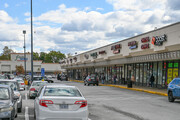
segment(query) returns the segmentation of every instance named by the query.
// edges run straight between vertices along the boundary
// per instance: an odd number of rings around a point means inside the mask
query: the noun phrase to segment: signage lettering
[[[83,56],[87,59],[90,57],[88,56],[90,55],[86,54]]]
[[[152,39],[152,42],[150,42],[154,45],[158,46],[162,46],[164,41],[167,41],[167,36],[165,34],[161,36],[156,36],[154,37],[153,35]]]
[[[106,51],[99,51],[99,54],[106,54]]]
[[[114,50],[113,53],[116,54],[120,53],[120,50]]]
[[[76,63],[77,61],[77,57],[75,57],[73,58]]]
[[[144,37],[146,38],[142,38],[141,41],[142,43],[149,42],[149,40],[150,42],[149,37]]]
[[[142,46],[141,44],[141,49],[145,49],[149,48],[149,44],[143,44]]]
[[[97,58],[98,55],[96,51],[95,53],[92,53],[91,55],[94,59]]]
[[[17,55],[15,61],[22,61],[26,60],[27,62],[28,58],[25,58],[24,60],[24,56],[21,56]]]
[[[136,49],[138,46],[136,41],[131,41],[133,42],[128,42],[128,46],[130,46],[129,49]]]

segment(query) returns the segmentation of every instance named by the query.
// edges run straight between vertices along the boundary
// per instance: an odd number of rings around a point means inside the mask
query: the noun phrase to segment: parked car
[[[79,90],[79,89],[74,86],[70,86],[58,84],[47,84],[41,88],[38,93],[36,99],[35,97],[34,106],[35,111],[34,115],[36,119],[37,120],[50,120],[54,119],[69,120],[88,120],[88,110],[87,101],[83,96]]]
[[[9,85],[14,91],[14,93],[18,98],[17,102],[18,112],[21,112],[22,110],[22,97],[19,91],[19,86],[16,80],[2,79],[4,80],[0,80],[0,84],[7,85]]]
[[[169,102],[174,102],[175,99],[180,99],[180,78],[175,78],[169,83],[167,91],[168,95],[168,98]]]
[[[17,117],[17,103],[18,97],[14,95],[13,89],[8,85],[0,85],[0,120],[7,119],[14,120],[15,117]]]
[[[25,90],[25,84],[23,79],[21,78],[14,78],[14,80],[16,80],[18,82],[19,86],[19,90]]]
[[[47,81],[33,81],[29,89],[29,97],[30,99],[35,98],[35,93],[37,93],[40,87],[48,83]]]
[[[99,81],[97,76],[94,74],[90,74],[92,75],[87,76],[84,81],[84,85],[88,85],[89,86],[91,84],[99,86],[97,85],[99,85]]]

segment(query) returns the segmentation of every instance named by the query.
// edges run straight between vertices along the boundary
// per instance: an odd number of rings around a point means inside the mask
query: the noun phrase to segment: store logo
[[[156,36],[154,37],[153,35],[152,39],[152,42],[150,42],[154,45],[158,46],[162,46],[164,41],[167,41],[167,36],[165,34],[161,36]]]
[[[129,49],[134,49],[138,48],[137,42],[135,41],[131,41],[133,42],[128,42],[128,46],[130,46]]]
[[[24,56],[21,56],[17,55],[15,61],[22,61],[26,60],[27,62],[28,58],[24,58]]]
[[[104,51],[99,51],[99,54],[106,54],[106,53],[105,49]]]
[[[73,58],[76,63],[77,61],[77,57],[75,57]]]
[[[89,59],[89,55],[87,54],[86,54],[83,56],[87,59]]]
[[[94,59],[97,58],[98,55],[96,51],[95,53],[92,53],[91,55]]]
[[[116,44],[118,45],[111,46],[111,50],[113,50],[113,53],[116,54],[120,53],[121,45],[122,44]]]
[[[144,37],[146,38],[142,38],[141,41],[142,43],[149,42],[150,41],[149,37]]]

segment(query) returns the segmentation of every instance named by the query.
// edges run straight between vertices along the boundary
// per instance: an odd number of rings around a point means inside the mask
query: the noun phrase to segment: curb
[[[118,85],[106,84],[98,84],[101,86],[106,86],[119,88],[132,90],[137,91],[144,92],[152,94],[155,94],[163,96],[169,96],[165,93],[164,93],[152,91],[142,89],[134,88],[129,88],[122,86]],[[70,81],[74,82],[85,83],[83,81],[77,80],[71,80]]]

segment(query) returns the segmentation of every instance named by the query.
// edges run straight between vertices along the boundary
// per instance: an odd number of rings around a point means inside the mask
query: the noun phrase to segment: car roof
[[[4,85],[0,84],[0,87],[9,88],[11,86],[7,85]]]
[[[4,81],[13,82],[18,82],[16,80],[12,79],[0,79],[0,81]]]
[[[38,82],[48,82],[46,81],[33,81],[33,83]]]
[[[72,86],[64,84],[51,83],[45,85],[43,86],[50,87],[64,87],[77,88],[74,86]]]

